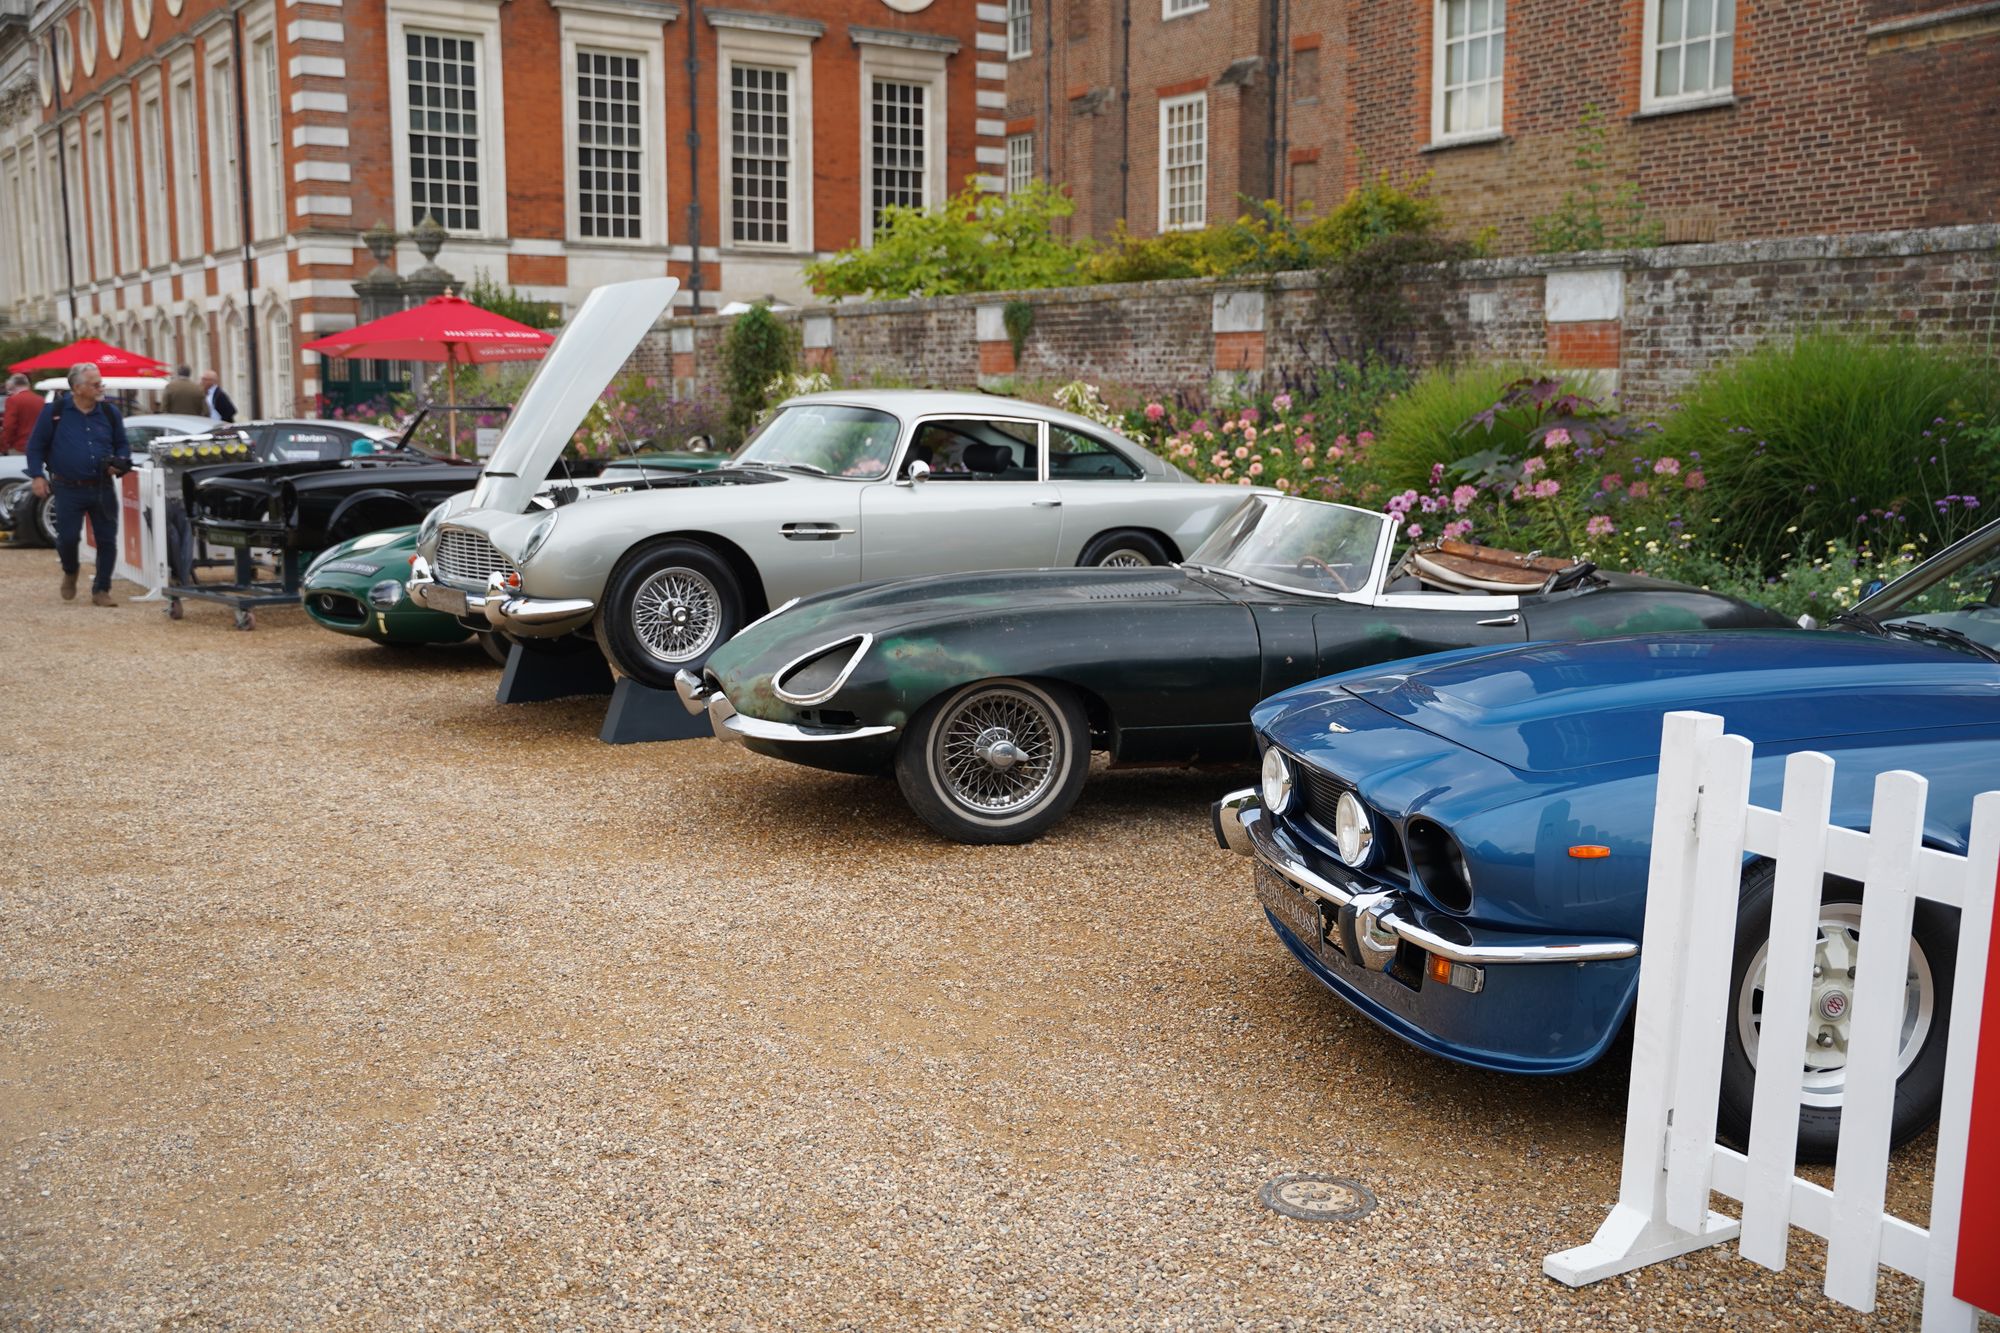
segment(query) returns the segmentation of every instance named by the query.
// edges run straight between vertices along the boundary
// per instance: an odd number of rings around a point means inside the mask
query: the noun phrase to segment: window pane
[[[1717,39],[1714,45],[1714,68],[1712,74],[1711,87],[1718,90],[1729,89],[1733,81],[1733,38],[1725,36]]]
[[[1448,38],[1462,37],[1466,31],[1470,0],[1446,0],[1447,30]]]
[[[1682,79],[1682,90],[1689,93],[1704,91],[1708,88],[1708,65],[1710,44],[1706,42],[1689,43],[1684,49]]]
[[[791,179],[791,72],[785,69],[753,66],[731,66],[731,236],[741,243],[790,245],[789,206]]]
[[[577,211],[581,236],[635,240],[641,237],[641,209],[638,187],[642,165],[639,125],[639,59],[634,56],[580,50],[577,54],[578,97],[577,116],[579,150]]]
[[[1660,18],[1658,39],[1662,44],[1679,42],[1682,36],[1683,8],[1684,0],[1660,0]]]
[[[1678,47],[1668,47],[1658,52],[1656,90],[1658,96],[1669,97],[1678,95],[1680,91],[1680,51]]]
[[[419,224],[427,213],[451,230],[478,230],[482,226],[475,191],[465,190],[460,181],[476,179],[470,168],[478,157],[477,122],[468,112],[475,111],[476,47],[472,39],[411,33],[407,34],[409,123],[408,142],[412,225]]]
[[[1712,0],[1686,0],[1686,35],[1691,40],[1706,37],[1710,31],[1710,15],[1712,8]]]

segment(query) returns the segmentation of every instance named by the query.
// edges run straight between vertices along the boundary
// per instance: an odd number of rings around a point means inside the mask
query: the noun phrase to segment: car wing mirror
[[[904,485],[914,486],[929,480],[932,470],[929,464],[920,459],[911,461],[906,467]]]
[[[1817,630],[1820,626],[1818,620],[1808,613],[1799,615],[1796,623],[1800,628],[1808,630]]]

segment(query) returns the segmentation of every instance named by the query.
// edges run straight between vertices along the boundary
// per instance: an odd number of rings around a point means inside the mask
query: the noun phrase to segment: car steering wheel
[[[1297,566],[1301,572],[1312,574],[1343,592],[1353,591],[1353,586],[1350,580],[1337,571],[1335,567],[1316,557],[1304,556],[1298,562]],[[1344,561],[1340,568],[1351,569],[1352,564]]]

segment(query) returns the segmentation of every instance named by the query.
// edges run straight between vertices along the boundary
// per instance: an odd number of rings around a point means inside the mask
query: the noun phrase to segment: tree
[[[792,331],[761,302],[739,315],[731,325],[721,344],[722,381],[730,402],[723,426],[723,446],[733,450],[751,432],[766,405],[770,385],[795,368]]]
[[[806,274],[816,293],[827,297],[872,296],[882,299],[1050,287],[1074,281],[1088,247],[1062,240],[1052,233],[1052,223],[1073,213],[1073,203],[1064,195],[1039,181],[1008,196],[984,193],[968,178],[967,187],[937,207],[926,210],[904,207],[887,208],[876,225],[872,247],[855,246],[806,266]]]

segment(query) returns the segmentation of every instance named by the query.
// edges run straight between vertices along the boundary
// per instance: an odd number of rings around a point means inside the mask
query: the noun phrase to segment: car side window
[[[1141,469],[1101,440],[1060,427],[1050,426],[1050,478],[1060,481],[1105,480],[1133,480],[1141,477]]]
[[[1038,430],[1032,422],[967,418],[926,421],[919,427],[904,466],[906,474],[910,462],[923,461],[931,468],[931,479],[947,481],[1039,481]]]

